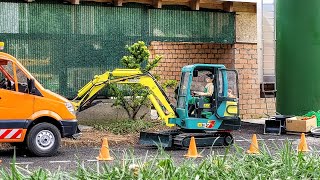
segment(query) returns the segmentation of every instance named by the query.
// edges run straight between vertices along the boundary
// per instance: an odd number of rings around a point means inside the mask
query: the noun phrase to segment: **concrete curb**
[[[267,119],[242,119],[243,123],[244,122],[255,124],[265,124],[265,120]]]

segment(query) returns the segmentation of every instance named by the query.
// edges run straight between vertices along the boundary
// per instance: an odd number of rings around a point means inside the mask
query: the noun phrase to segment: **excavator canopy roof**
[[[183,67],[182,70],[182,72],[192,72],[195,70],[193,69],[202,70],[207,70],[213,68],[220,68],[225,69],[225,66],[221,64],[191,64],[193,65],[188,65]]]

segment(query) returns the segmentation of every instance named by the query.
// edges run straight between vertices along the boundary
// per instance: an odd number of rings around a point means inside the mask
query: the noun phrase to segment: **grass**
[[[159,124],[159,122],[147,120],[140,120],[142,119],[134,120],[127,119],[125,120],[112,120],[100,121],[102,120],[97,121],[93,120],[81,122],[81,124],[86,125],[93,126],[95,129],[100,130],[104,130],[110,132],[114,134],[120,134],[120,135],[132,133],[136,133],[150,128]]]
[[[221,156],[216,155],[213,153],[207,157],[196,161],[192,159],[177,163],[167,154],[163,150],[159,150],[157,155],[153,159],[145,157],[145,160],[135,159],[130,155],[127,154],[123,156],[126,160],[115,160],[112,165],[105,163],[101,167],[96,169],[87,167],[79,166],[77,170],[73,172],[67,173],[60,170],[53,172],[41,169],[37,171],[31,172],[25,170],[14,165],[9,170],[1,169],[0,174],[3,179],[149,179],[168,179],[173,180],[196,179],[251,179],[312,179],[320,179],[320,159],[318,154],[311,153],[307,154],[297,153],[288,141],[281,149],[279,148],[275,153],[271,154],[269,149],[265,146],[260,155],[251,155],[245,154],[244,150],[235,145],[235,151],[231,154],[227,149],[225,154]]]

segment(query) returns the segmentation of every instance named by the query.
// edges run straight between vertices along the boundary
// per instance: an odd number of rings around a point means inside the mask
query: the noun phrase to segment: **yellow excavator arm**
[[[89,101],[94,99],[98,92],[111,83],[126,84],[140,84],[144,86],[149,88],[151,93],[148,96],[151,102],[156,109],[161,119],[165,121],[166,125],[170,127],[175,125],[173,124],[169,124],[169,118],[175,118],[176,116],[174,111],[165,93],[155,79],[150,73],[143,73],[137,69],[116,69],[110,72],[108,71],[103,74],[94,76],[94,78],[82,88],[78,92],[77,97],[73,100],[73,104],[77,110],[84,106]],[[164,110],[161,106],[161,104],[164,108]]]

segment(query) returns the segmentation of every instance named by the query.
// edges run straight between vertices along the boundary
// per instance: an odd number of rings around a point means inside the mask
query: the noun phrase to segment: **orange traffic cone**
[[[193,138],[192,136],[191,139],[189,146],[188,153],[185,155],[183,155],[189,158],[193,158],[202,157],[202,156],[198,154],[196,145],[195,140],[194,136]]]
[[[298,152],[308,152],[309,151],[305,136],[304,132],[303,134],[302,132],[300,142],[298,146]]]
[[[252,140],[249,150],[247,150],[247,153],[250,154],[258,154],[260,153],[259,150],[257,138],[255,133],[254,135],[253,133]]]
[[[102,148],[101,146],[99,157],[98,155],[97,160],[101,160],[104,161],[109,160],[109,161],[114,159],[110,156],[108,142],[107,138],[103,138],[103,139]]]

